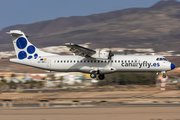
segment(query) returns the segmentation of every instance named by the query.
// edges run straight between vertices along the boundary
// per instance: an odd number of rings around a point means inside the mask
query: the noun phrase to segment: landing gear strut
[[[161,73],[163,78],[166,78],[167,77],[166,72],[167,71],[162,71]]]

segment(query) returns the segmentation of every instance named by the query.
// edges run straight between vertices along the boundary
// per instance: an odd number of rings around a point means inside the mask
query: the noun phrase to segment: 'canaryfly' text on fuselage
[[[143,63],[139,63],[135,62],[137,63],[126,62],[122,62],[121,65],[123,67],[136,67],[140,68],[144,67],[148,68],[153,67],[160,67],[160,63],[149,63],[146,61],[141,62]]]

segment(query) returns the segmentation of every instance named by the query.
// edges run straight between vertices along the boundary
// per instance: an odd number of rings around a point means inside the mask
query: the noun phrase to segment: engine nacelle
[[[103,51],[96,51],[96,53],[90,56],[90,57],[98,59],[111,59],[109,58],[113,56],[113,55],[111,51],[107,52]]]

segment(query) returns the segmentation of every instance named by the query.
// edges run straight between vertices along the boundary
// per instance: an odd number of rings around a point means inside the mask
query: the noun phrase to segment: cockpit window
[[[167,61],[167,59],[165,58],[162,59],[165,61]]]
[[[167,61],[166,58],[158,58],[155,60],[160,61]]]

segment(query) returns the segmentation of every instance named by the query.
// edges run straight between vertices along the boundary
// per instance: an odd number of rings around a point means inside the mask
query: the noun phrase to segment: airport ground
[[[180,113],[180,108],[178,107],[159,107],[153,106],[155,107],[148,106],[144,107],[134,106],[124,106],[126,107],[118,106],[111,106],[107,107],[97,107],[89,108],[91,107],[85,108],[74,107],[72,108],[54,108],[44,109],[40,108],[36,109],[35,108],[31,109],[27,108],[15,109],[8,109],[0,110],[0,119],[3,120],[180,120],[180,116],[179,111]]]
[[[144,89],[144,91],[133,91],[129,90],[125,91],[88,91],[84,92],[75,90],[70,91],[52,92],[43,93],[39,92],[33,93],[11,92],[4,92],[0,94],[2,101],[4,97],[5,98],[13,98],[12,102],[16,104],[9,108],[10,107],[3,108],[0,104],[0,120],[57,120],[61,119],[72,120],[97,120],[101,119],[106,120],[133,120],[131,119],[140,120],[180,120],[180,90],[175,90],[161,91],[157,89],[152,90]],[[39,107],[39,99],[46,99],[48,98],[50,105],[47,107]],[[76,103],[73,101],[78,101]]]

